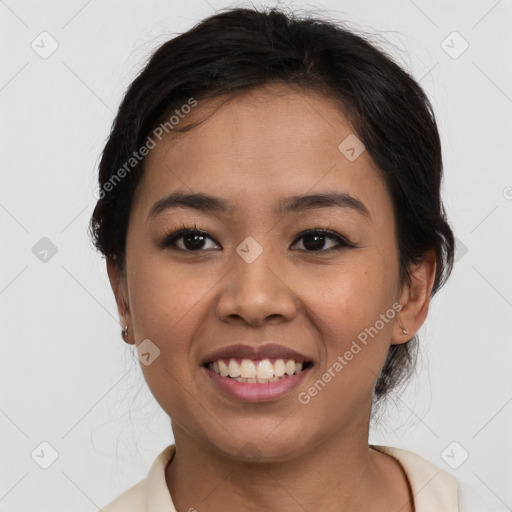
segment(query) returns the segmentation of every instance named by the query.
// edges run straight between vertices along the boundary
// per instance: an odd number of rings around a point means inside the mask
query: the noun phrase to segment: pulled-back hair
[[[144,159],[132,160],[154,129],[181,106],[193,101],[224,96],[230,97],[269,84],[280,83],[319,93],[335,101],[377,166],[384,179],[392,200],[396,226],[400,284],[410,284],[411,270],[431,248],[436,252],[436,271],[431,296],[444,284],[453,267],[454,238],[441,201],[442,159],[440,141],[432,106],[423,90],[413,77],[367,39],[340,24],[308,16],[302,17],[273,8],[266,10],[236,8],[222,11],[202,21],[186,32],[166,42],[157,49],[143,70],[129,87],[121,104],[105,146],[99,168],[100,195],[91,219],[90,230],[95,246],[108,258],[113,258],[122,269],[125,264],[125,246],[130,208],[135,190],[144,171]],[[418,339],[415,335],[409,342],[391,346],[375,388],[374,401],[378,401],[410,376],[415,366]]]

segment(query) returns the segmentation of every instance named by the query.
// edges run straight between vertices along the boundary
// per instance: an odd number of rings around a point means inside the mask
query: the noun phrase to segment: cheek
[[[350,349],[355,341],[361,346],[361,350],[353,360],[359,362],[350,365],[369,364],[377,368],[387,353],[392,330],[395,312],[392,306],[396,298],[395,293],[394,280],[397,269],[390,260],[375,252],[367,251],[351,259],[350,265],[338,265],[329,267],[329,272],[316,273],[315,279],[309,279],[303,282],[303,289],[300,293],[306,309],[314,316],[314,321],[325,344],[327,363],[330,363]]]
[[[212,288],[219,278],[211,272],[203,272],[197,267],[173,264],[170,259],[164,257],[152,258],[134,255],[132,265],[133,271],[129,277],[129,283],[130,303],[134,330],[139,337],[155,338],[165,345],[176,347],[176,343],[186,338],[186,332],[194,322],[194,315],[202,301],[212,292]]]
[[[127,263],[131,317],[136,344],[148,339],[158,348],[159,355],[150,365],[141,364],[141,368],[148,385],[156,399],[165,410],[174,410],[184,394],[183,390],[190,387],[197,364],[193,360],[191,341],[195,336],[202,321],[201,317],[204,313],[204,302],[212,292],[212,287],[219,281],[205,273],[189,270],[183,271],[183,265],[178,269],[167,260],[163,261],[159,258],[152,259],[132,251],[132,258]]]
[[[202,280],[196,278],[192,280],[185,278],[178,273],[150,265],[140,265],[131,282],[131,303],[133,328],[137,344],[148,338],[157,347],[158,355],[149,365],[144,364],[141,358],[140,366],[145,380],[153,396],[163,410],[172,418],[179,418],[180,422],[189,423],[188,429],[193,430],[195,425],[200,423],[200,418],[195,417],[195,412],[190,410],[190,397],[196,395],[201,391],[194,389],[196,379],[194,373],[197,369],[192,357],[190,340],[194,338],[200,319],[201,301],[211,288]]]
[[[304,296],[308,298],[305,306],[314,316],[314,321],[318,330],[317,334],[323,341],[323,350],[318,379],[310,387],[305,389],[300,398],[302,403],[308,403],[306,410],[319,417],[329,417],[334,429],[344,425],[348,418],[353,418],[354,412],[366,410],[364,405],[371,402],[374,386],[383,366],[389,349],[395,311],[392,307],[395,295],[390,291],[389,278],[382,270],[382,266],[375,261],[347,269],[331,272],[328,278],[317,280],[318,287],[304,287]]]

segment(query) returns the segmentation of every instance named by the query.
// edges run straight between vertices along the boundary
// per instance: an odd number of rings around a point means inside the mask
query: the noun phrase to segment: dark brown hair
[[[144,159],[132,160],[154,129],[177,108],[190,101],[236,94],[272,83],[282,83],[320,93],[337,101],[383,176],[393,201],[400,269],[400,284],[410,283],[411,266],[420,261],[428,249],[435,249],[437,264],[432,295],[443,285],[452,270],[454,253],[454,238],[441,201],[442,159],[440,141],[432,106],[423,90],[413,77],[367,39],[340,24],[308,16],[302,17],[276,9],[262,10],[238,8],[222,11],[202,21],[188,31],[166,42],[157,49],[143,70],[130,86],[120,106],[103,153],[99,168],[100,196],[91,218],[90,231],[95,245],[107,258],[114,258],[122,269],[125,261],[125,243],[132,197],[144,170]],[[375,403],[408,378],[414,369],[418,339],[415,335],[408,343],[391,346],[374,393]],[[133,165],[126,167],[131,158]]]

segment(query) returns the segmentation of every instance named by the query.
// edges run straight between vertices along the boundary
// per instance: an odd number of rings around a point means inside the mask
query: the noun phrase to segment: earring
[[[403,335],[407,335],[408,333],[408,331],[404,328],[402,324],[401,325],[402,333]]]
[[[128,334],[128,325],[126,325],[126,326],[122,331],[123,338],[124,336],[125,338]]]

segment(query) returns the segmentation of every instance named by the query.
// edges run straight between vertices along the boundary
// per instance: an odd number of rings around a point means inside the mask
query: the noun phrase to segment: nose
[[[217,304],[217,315],[222,321],[231,322],[243,322],[252,326],[258,326],[271,322],[279,323],[289,321],[295,317],[297,309],[297,296],[290,286],[290,278],[283,270],[284,264],[279,264],[269,251],[263,250],[259,257],[250,263],[245,260],[235,253],[232,269],[226,277],[225,286],[221,289]]]

